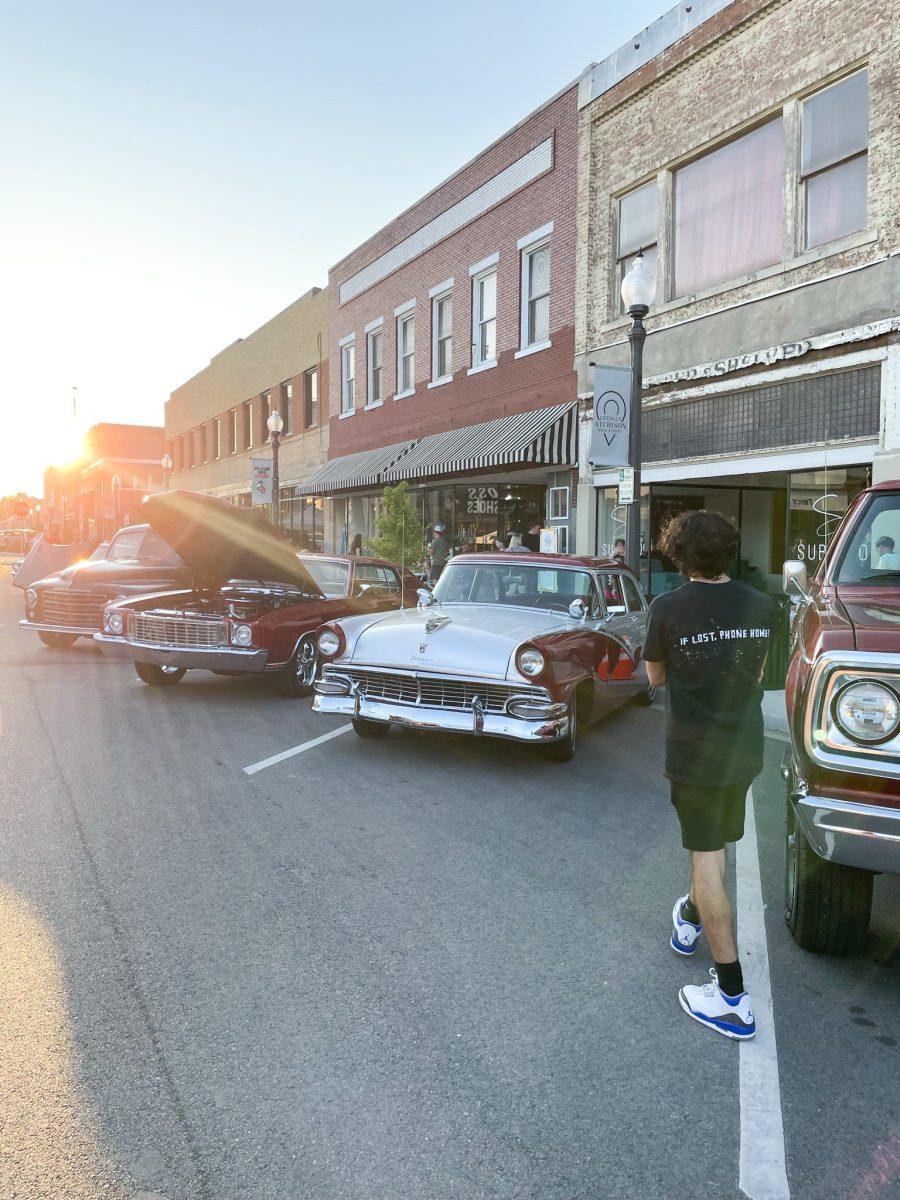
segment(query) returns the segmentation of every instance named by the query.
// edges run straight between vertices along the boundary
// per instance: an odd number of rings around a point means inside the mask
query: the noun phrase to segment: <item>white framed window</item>
[[[238,438],[238,409],[231,409],[227,417],[228,425],[228,452],[231,456],[237,452]]]
[[[625,312],[624,303],[621,296],[621,283],[639,250],[643,251],[645,267],[656,276],[657,270],[657,226],[658,188],[655,180],[634,190],[621,198],[618,205],[617,254],[615,283],[616,293],[616,306],[621,313]]]
[[[432,382],[444,381],[452,377],[452,292],[446,291],[432,298]]]
[[[868,72],[862,69],[805,100],[802,107],[801,166],[804,214],[804,245],[808,250],[867,228],[868,131]]]
[[[415,390],[415,312],[410,310],[397,318],[397,395],[409,395]]]
[[[552,224],[519,241],[519,248],[521,252],[521,313],[520,354],[550,346],[550,276],[551,254],[550,243]]]
[[[565,486],[550,487],[548,497],[548,519],[552,521],[558,521],[569,520],[569,488]]]
[[[341,416],[349,415],[355,411],[355,345],[352,337],[341,343]]]
[[[212,423],[212,456],[213,460],[218,460],[221,455],[221,429],[220,418],[215,418]]]
[[[557,553],[565,555],[569,553],[569,526],[564,524],[556,527],[557,531]]]
[[[497,268],[494,266],[472,277],[472,368],[482,367],[495,362],[497,357]]]
[[[383,403],[383,330],[380,326],[367,333],[367,405],[371,407]]]

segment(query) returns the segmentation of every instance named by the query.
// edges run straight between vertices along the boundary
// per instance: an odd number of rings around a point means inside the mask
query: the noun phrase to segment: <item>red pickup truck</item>
[[[874,874],[900,872],[900,480],[878,484],[861,493],[846,513],[812,582],[807,581],[805,563],[790,560],[784,567],[785,591],[800,602],[794,618],[786,692],[790,745],[784,767],[787,790],[786,819],[786,922],[798,944],[811,951],[850,954],[863,946],[869,924]]]

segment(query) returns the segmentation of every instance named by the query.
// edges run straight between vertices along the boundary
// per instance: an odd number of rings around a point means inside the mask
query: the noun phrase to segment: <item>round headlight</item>
[[[545,659],[542,653],[535,648],[531,647],[520,651],[517,658],[517,665],[520,672],[527,677],[536,677],[543,672],[545,665]]]
[[[114,635],[121,635],[124,631],[124,614],[116,611],[106,613],[106,623],[108,631]]]
[[[325,629],[319,635],[317,641],[320,654],[330,657],[335,655],[339,652],[341,643],[337,633],[333,630],[329,629]]]
[[[34,589],[30,588],[25,592],[25,603],[30,609],[36,605],[38,597],[37,593]]]
[[[834,716],[839,727],[847,736],[858,742],[874,744],[886,741],[893,737],[900,726],[900,701],[893,690],[877,682],[859,682],[847,686],[839,693],[834,706]]]
[[[239,646],[250,646],[252,642],[253,631],[251,626],[244,624],[239,624],[232,627],[232,643]]]

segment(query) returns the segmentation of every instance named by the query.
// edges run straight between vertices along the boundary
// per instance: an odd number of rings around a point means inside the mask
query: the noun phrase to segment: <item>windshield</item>
[[[182,560],[172,548],[159,534],[152,530],[127,530],[119,533],[110,544],[106,556],[108,560],[120,562],[125,561],[138,561],[146,563],[157,563],[175,566],[183,565]]]
[[[450,563],[444,570],[433,594],[440,603],[486,603],[539,608],[566,612],[574,599],[581,598],[593,607],[596,595],[591,575],[587,572],[561,568],[544,568],[536,565],[512,563]]]
[[[317,559],[304,555],[302,561],[304,566],[324,594],[329,597],[346,596],[348,589],[349,565],[345,563],[326,559]]]
[[[854,527],[834,571],[833,581],[840,584],[890,584],[895,586],[900,578],[900,492],[873,495],[858,514]]]

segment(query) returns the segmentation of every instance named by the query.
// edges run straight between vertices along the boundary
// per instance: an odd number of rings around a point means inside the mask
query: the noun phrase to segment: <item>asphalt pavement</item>
[[[689,1200],[738,1200],[742,1154],[773,1151],[759,1139],[752,1115],[782,1108],[786,1178],[794,1200],[886,1200],[900,1196],[900,879],[878,879],[871,939],[861,959],[811,957],[791,942],[782,919],[782,741],[768,741],[766,771],[753,788],[777,1061],[763,1092],[748,1092],[756,1045],[737,1046],[689,1021],[675,1000],[683,981],[702,981],[711,962],[707,948],[685,962],[668,949],[670,909],[685,887],[685,862],[661,770],[663,715],[631,707],[586,734],[571,764],[557,765],[510,743],[397,732],[379,742],[344,733],[248,776],[245,768],[343,726],[271,691],[267,681],[190,673],[177,687],[151,690],[85,640],[57,653],[15,627],[22,601],[0,567],[0,1198],[174,1200]]]

